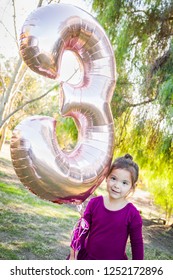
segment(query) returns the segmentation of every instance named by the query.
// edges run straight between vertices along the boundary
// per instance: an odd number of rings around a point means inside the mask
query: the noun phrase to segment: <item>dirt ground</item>
[[[164,221],[162,216],[159,210],[153,203],[151,195],[147,192],[141,189],[137,189],[130,200],[131,200],[140,211],[143,218],[143,233],[145,244],[148,248],[158,250],[164,251],[166,255],[167,254],[173,258],[173,227],[164,225]],[[8,175],[4,177],[1,174],[1,180],[14,184],[19,184],[19,180],[16,175],[11,162],[10,151],[9,144],[5,144],[0,154],[0,172]]]
[[[169,254],[173,256],[173,227],[171,226],[164,225],[165,221],[163,215],[159,213],[161,213],[160,209],[154,205],[150,194],[149,193],[144,191],[138,190],[135,194],[132,200],[137,207],[141,212],[143,219],[143,234],[145,242],[145,243],[149,248],[154,249],[158,248],[163,251],[167,254]]]

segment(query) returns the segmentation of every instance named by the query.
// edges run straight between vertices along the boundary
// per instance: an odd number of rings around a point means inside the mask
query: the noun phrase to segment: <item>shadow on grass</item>
[[[66,213],[67,217],[59,218],[52,218],[49,216],[44,216],[40,214],[16,213],[15,214],[14,210],[1,211],[0,220],[0,238],[1,242],[0,259],[15,259],[15,254],[17,259],[65,259],[69,251],[70,234],[74,224],[72,217]]]

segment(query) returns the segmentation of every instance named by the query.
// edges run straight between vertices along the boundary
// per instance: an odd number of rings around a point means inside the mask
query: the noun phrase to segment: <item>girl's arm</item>
[[[90,200],[88,204],[84,213],[83,217],[79,219],[77,223],[75,228],[74,228],[71,242],[70,247],[71,247],[70,251],[70,255],[69,259],[72,260],[78,259],[77,258],[77,256],[80,249],[84,247],[85,240],[88,235],[92,217],[92,200]]]
[[[130,224],[130,238],[132,254],[132,259],[135,260],[143,260],[144,258],[144,249],[142,233],[142,220],[140,215],[138,211],[135,216],[133,218]]]

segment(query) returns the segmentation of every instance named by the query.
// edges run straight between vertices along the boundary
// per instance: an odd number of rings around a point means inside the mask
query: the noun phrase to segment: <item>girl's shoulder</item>
[[[135,212],[139,210],[137,208],[132,202],[128,202],[128,204],[127,204],[131,210]]]
[[[137,209],[137,208],[133,203],[129,202],[128,205],[128,210],[129,214],[128,212],[129,215],[128,215],[131,221],[132,220],[140,221],[142,220],[140,210]]]
[[[103,198],[102,198],[101,194],[100,196],[96,196],[91,198],[89,202],[91,204],[96,204],[101,202]]]
[[[102,196],[100,195],[101,196],[96,196],[91,198],[89,201],[87,206],[90,208],[94,208],[102,202]]]
[[[132,202],[128,202],[127,206],[129,207],[127,208],[131,210],[129,211],[135,214],[138,214],[140,212],[137,208]]]

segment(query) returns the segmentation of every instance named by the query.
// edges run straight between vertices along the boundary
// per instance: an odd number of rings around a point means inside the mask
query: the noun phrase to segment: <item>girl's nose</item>
[[[114,186],[116,189],[120,189],[120,185],[118,181],[116,181],[114,185]]]

